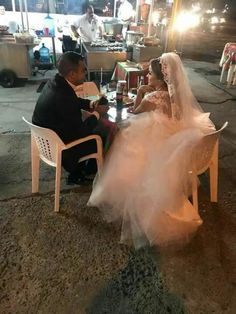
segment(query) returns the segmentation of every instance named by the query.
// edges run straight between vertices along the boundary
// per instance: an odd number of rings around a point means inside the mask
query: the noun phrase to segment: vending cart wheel
[[[3,87],[8,88],[13,87],[15,85],[16,79],[16,74],[11,70],[5,69],[1,71],[0,72],[0,83]]]

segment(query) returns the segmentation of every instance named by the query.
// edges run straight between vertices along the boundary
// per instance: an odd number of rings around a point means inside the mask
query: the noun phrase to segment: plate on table
[[[123,104],[126,106],[132,105],[134,103],[135,97],[136,96],[131,97],[127,96],[123,96]]]
[[[127,96],[123,96],[123,105],[126,106],[132,105],[135,99],[136,95],[129,93],[129,95]],[[107,97],[111,106],[115,106],[116,104],[116,92],[108,92],[107,95]]]

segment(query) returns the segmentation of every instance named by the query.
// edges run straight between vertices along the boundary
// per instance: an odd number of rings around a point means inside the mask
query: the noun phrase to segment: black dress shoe
[[[68,175],[67,181],[67,185],[88,185],[92,183],[93,181],[94,180],[86,177],[87,176],[74,177],[70,175]]]
[[[97,167],[96,160],[94,159],[90,159],[87,163],[85,169],[84,168],[84,173],[86,176],[95,175],[97,172]]]

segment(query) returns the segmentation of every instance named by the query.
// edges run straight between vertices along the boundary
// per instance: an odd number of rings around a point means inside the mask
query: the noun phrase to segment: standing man
[[[58,32],[62,34],[62,37],[58,38],[62,41],[62,49],[63,53],[69,51],[75,51],[77,44],[77,39],[71,29],[71,24],[67,15],[67,13],[65,13],[63,17],[63,18],[58,19],[57,24],[58,25],[57,28]]]
[[[11,20],[6,17],[6,13],[5,8],[4,6],[0,6],[0,25],[3,26],[7,26],[8,28],[8,33],[13,34],[14,32],[15,34],[18,29],[18,24],[13,20]]]
[[[132,21],[134,14],[133,8],[131,3],[127,0],[119,0],[120,4],[120,5],[118,9],[118,18],[123,22],[123,26],[122,33],[124,39],[126,36],[126,32],[128,29],[129,23]]]
[[[71,27],[76,37],[81,39],[83,43],[84,42],[89,42],[96,41],[97,37],[102,37],[103,31],[102,27],[102,23],[97,15],[94,14],[94,9],[91,5],[87,7],[86,13],[82,16],[76,21],[74,23]]]
[[[85,78],[85,64],[82,56],[75,52],[65,52],[60,58],[58,62],[58,71],[53,80],[48,81],[39,97],[35,107],[32,119],[33,124],[43,127],[51,129],[56,132],[61,139],[66,144],[80,138],[97,133],[94,131],[97,126],[101,115],[106,112],[108,106],[101,106],[96,102],[92,102],[86,99],[78,98],[74,90],[75,87],[83,83]],[[68,180],[67,184],[78,184],[83,183],[86,179],[84,172],[86,166],[82,163],[77,163],[80,158],[91,153],[96,152],[96,140],[92,140],[78,145],[70,149],[63,151],[62,156],[62,165],[65,170],[69,172]],[[93,110],[92,114],[83,122],[81,109],[88,110]]]
[[[8,26],[8,19],[6,17],[5,12],[5,8],[4,6],[0,6],[0,25],[3,26]]]
[[[133,17],[133,8],[131,3],[127,0],[119,0],[120,4],[119,8],[118,9],[118,18],[124,22],[126,23],[131,21]]]

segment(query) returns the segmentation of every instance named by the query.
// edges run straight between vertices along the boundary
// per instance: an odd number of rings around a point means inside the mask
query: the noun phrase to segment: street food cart
[[[0,84],[4,87],[13,87],[17,78],[28,78],[32,75],[33,52],[33,48],[39,44],[35,42],[35,37],[29,33],[29,25],[27,5],[27,1],[24,2],[26,18],[26,29],[24,24],[22,0],[19,0],[19,4],[20,8],[22,25],[21,26],[22,31],[13,34],[8,32],[10,27],[5,23],[0,24]],[[5,8],[4,11],[5,14]]]
[[[35,42],[34,37],[27,33],[18,33],[13,36],[13,35],[7,32],[7,29],[0,31],[0,84],[4,87],[13,87],[17,78],[28,78],[32,75],[33,52],[33,48],[39,44]]]
[[[90,80],[90,76],[91,72],[100,72],[102,67],[102,71],[112,72],[115,68],[116,62],[120,61],[124,61],[127,59],[127,55],[126,51],[124,51],[122,46],[120,45],[118,46],[112,45],[108,43],[104,43],[99,45],[99,43],[95,45],[91,43],[82,43],[82,50],[85,57],[85,59],[88,75],[88,80]]]
[[[4,42],[0,42],[0,84],[4,87],[13,87],[17,78],[29,78],[32,73],[33,51],[33,47],[37,45],[33,44],[28,44],[9,42],[10,43]]]

